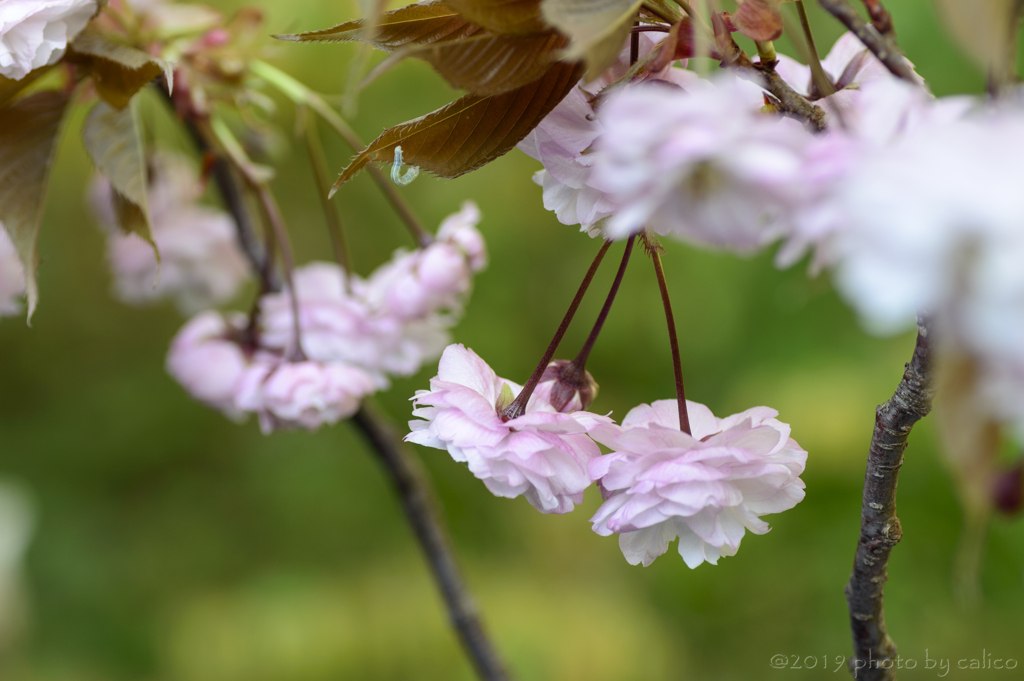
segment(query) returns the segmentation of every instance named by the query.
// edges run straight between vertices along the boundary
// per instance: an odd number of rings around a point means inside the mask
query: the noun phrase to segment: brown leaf
[[[468,20],[496,33],[511,35],[529,35],[548,31],[550,27],[545,23],[540,14],[540,0],[445,0],[446,4]]]
[[[68,59],[84,66],[91,74],[98,93],[107,103],[117,108],[124,108],[136,92],[161,74],[165,76],[169,91],[173,83],[173,70],[169,63],[132,47],[113,42],[88,27],[78,35],[70,46]]]
[[[0,75],[0,106],[5,104],[16,96],[41,76],[49,72],[53,65],[34,69],[19,80],[12,80]]]
[[[480,167],[509,151],[531,131],[569,92],[581,78],[583,68],[579,64],[555,62],[541,79],[511,91],[491,96],[467,95],[436,111],[387,130],[354,159],[335,182],[332,193],[352,178],[371,161],[390,164],[394,159],[394,147],[402,146],[404,162],[445,178],[456,177]]]
[[[781,0],[744,0],[732,16],[732,20],[739,32],[755,41],[770,41],[778,39],[783,34],[783,20],[779,6]]]
[[[429,3],[411,5],[380,15],[376,31],[370,43],[381,50],[392,52],[407,46],[428,44],[467,37],[482,31],[480,27],[468,21],[442,2],[436,0]],[[364,20],[354,20],[326,29],[297,34],[273,36],[280,39],[296,42],[344,42],[364,40]]]
[[[408,55],[427,61],[453,87],[467,90],[474,94],[483,95],[499,94],[522,86],[541,78],[568,43],[568,39],[553,30],[539,36],[519,37],[481,33],[461,40],[445,42],[411,50]]]
[[[37,240],[43,213],[46,188],[63,118],[69,99],[68,94],[55,90],[44,90],[0,108],[0,220],[14,243],[25,272],[29,320],[34,312],[38,298],[38,291],[36,283],[37,256]]]
[[[567,38],[549,28],[536,35],[517,36],[495,34],[467,21],[440,1],[425,5],[414,5],[381,15],[376,34],[369,38],[374,47],[394,53],[394,59],[386,60],[385,69],[407,56],[428,61],[452,87],[468,90],[474,94],[491,95],[511,90],[541,78],[568,43]],[[329,42],[362,41],[368,39],[363,21],[352,21],[327,30],[282,37],[306,42]]]

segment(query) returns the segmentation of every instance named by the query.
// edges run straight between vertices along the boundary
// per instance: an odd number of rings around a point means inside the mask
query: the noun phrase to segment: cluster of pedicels
[[[1024,140],[1024,95],[1011,88],[992,98],[933,97],[916,72],[908,81],[895,78],[850,32],[839,39],[821,64],[827,84],[815,83],[810,69],[781,54],[774,72],[825,112],[826,128],[820,132],[780,115],[759,83],[739,79],[728,70],[707,79],[674,67],[606,92],[603,80],[578,86],[520,146],[545,165],[534,178],[543,188],[543,202],[564,224],[578,224],[592,235],[618,240],[646,229],[701,247],[751,255],[777,243],[776,263],[787,267],[807,257],[813,273],[829,268],[837,287],[873,333],[901,333],[923,317],[945,367],[966,367],[953,391],[978,408],[979,418],[1024,432],[1024,272],[1017,264],[1024,260],[1024,195],[1015,189],[1024,179],[1017,152]],[[640,52],[651,49],[645,32]]]

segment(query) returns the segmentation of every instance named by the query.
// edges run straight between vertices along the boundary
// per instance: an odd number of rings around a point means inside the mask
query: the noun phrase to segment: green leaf
[[[583,70],[580,64],[557,62],[550,66],[542,78],[512,91],[490,96],[467,95],[436,111],[387,130],[354,159],[334,183],[332,193],[348,181],[371,161],[391,164],[394,160],[394,147],[402,146],[404,162],[445,178],[456,177],[480,167],[509,151],[531,131],[571,90],[579,80]]]
[[[116,194],[115,207],[119,216],[120,228],[126,233],[135,233],[156,248],[150,232],[147,193],[147,172],[141,132],[136,106],[130,105],[122,110],[114,108],[103,101],[98,101],[90,112],[83,127],[83,139],[87,151],[100,173],[109,180]]]
[[[568,60],[584,59],[587,64],[587,79],[596,77],[613,64],[624,43],[641,4],[641,0],[542,0],[541,8],[544,19],[551,25],[570,37],[572,41],[564,56]]]
[[[444,0],[446,4],[468,20],[498,34],[513,35],[530,35],[547,32],[549,28],[540,15],[540,0]]]
[[[173,88],[173,69],[169,63],[132,47],[113,42],[88,27],[78,35],[69,47],[68,59],[84,66],[90,73],[98,93],[107,103],[117,108],[125,108],[135,93],[162,73],[167,81],[168,91]]]
[[[36,272],[38,261],[37,244],[50,168],[55,154],[62,122],[69,100],[68,94],[55,90],[45,90],[19,100],[0,108],[0,220],[14,243],[25,272],[29,321],[34,312],[38,299]]]

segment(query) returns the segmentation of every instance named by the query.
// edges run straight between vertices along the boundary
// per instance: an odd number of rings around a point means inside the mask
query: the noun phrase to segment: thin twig
[[[870,681],[892,681],[895,677],[893,660],[897,648],[886,629],[883,608],[883,589],[887,576],[886,568],[892,548],[901,540],[902,532],[896,509],[897,480],[909,434],[915,423],[930,412],[934,390],[931,369],[931,340],[926,322],[919,319],[917,339],[912,359],[906,366],[904,375],[893,396],[876,410],[876,421],[867,461],[861,515],[861,530],[852,573],[845,590],[849,611],[855,653],[848,664],[855,678]]]
[[[271,232],[274,236],[281,254],[292,315],[293,337],[294,346],[288,359],[295,361],[304,361],[306,357],[302,347],[301,333],[300,309],[293,275],[294,269],[294,261],[286,227],[275,199],[266,184],[262,182],[254,182],[251,178],[247,178],[260,203]]]
[[[317,194],[324,214],[336,260],[345,272],[345,286],[348,287],[348,280],[351,275],[351,266],[345,241],[341,218],[336,207],[328,197],[328,193],[331,183],[326,160],[324,156],[317,127],[318,122],[312,111],[307,108],[304,112],[303,127],[307,149],[317,186]]]
[[[818,0],[820,5],[837,19],[859,38],[864,45],[884,64],[893,75],[912,83],[917,83],[911,68],[890,36],[879,32],[877,28],[864,20],[847,0]]]
[[[506,681],[509,677],[499,656],[484,627],[476,605],[465,584],[464,579],[458,566],[440,513],[421,464],[403,444],[394,429],[374,413],[373,409],[365,401],[352,420],[376,453],[387,470],[402,504],[407,519],[414,532],[444,599],[453,626],[482,681]]]
[[[827,127],[827,115],[825,111],[797,92],[776,73],[774,62],[754,64],[743,51],[739,50],[727,64],[738,70],[739,74],[749,79],[762,82],[766,90],[776,98],[777,104],[783,113],[803,122],[813,130],[819,132],[824,131]]]
[[[177,112],[199,153],[213,159],[209,163],[209,172],[213,179],[228,211],[231,215],[235,226],[236,238],[252,269],[263,281],[263,288],[265,292],[277,291],[280,287],[254,227],[238,183],[227,159],[221,154],[216,152],[195,117]],[[172,100],[167,96],[169,104],[177,111]],[[167,93],[163,88],[157,88],[162,92]]]

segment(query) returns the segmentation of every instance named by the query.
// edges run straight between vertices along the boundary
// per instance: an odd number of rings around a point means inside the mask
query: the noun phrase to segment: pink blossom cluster
[[[174,154],[158,153],[149,162],[150,178],[147,194],[150,230],[159,255],[159,262],[153,247],[135,234],[124,234],[119,228],[113,192],[109,182],[97,175],[91,195],[94,213],[108,235],[108,258],[114,277],[114,291],[122,301],[133,304],[143,304],[166,298],[172,299],[183,313],[189,314],[230,301],[248,277],[247,264],[237,244],[233,221],[226,212],[197,203],[203,191],[199,178],[187,158]]]
[[[25,293],[25,282],[23,268],[14,246],[4,227],[0,223],[0,317],[18,314],[21,310],[20,299]]]
[[[298,336],[290,289],[262,296],[255,324],[242,314],[225,315],[210,311],[197,315],[177,334],[168,357],[168,370],[196,399],[236,419],[255,412],[265,433],[284,428],[314,429],[349,417],[357,411],[363,398],[388,385],[388,375],[411,375],[425,362],[438,357],[449,341],[448,328],[456,322],[471,286],[472,275],[487,264],[486,248],[476,225],[480,218],[477,206],[467,202],[460,211],[444,220],[433,243],[412,252],[398,251],[393,259],[364,281],[335,264],[315,262],[296,269],[291,277],[298,306]]]
[[[464,462],[495,496],[513,498],[522,495],[542,513],[568,513],[582,501],[584,490],[596,481],[606,500],[591,520],[600,535],[619,534],[620,548],[629,563],[647,565],[666,551],[670,541],[679,536],[678,550],[689,568],[735,554],[746,530],[762,535],[770,529],[760,516],[793,508],[804,497],[802,474],[807,455],[790,436],[790,427],[776,420],[777,412],[763,406],[717,420],[705,405],[687,402],[692,434],[681,431],[676,401],[661,401],[631,409],[620,427],[607,417],[569,407],[558,412],[549,402],[550,390],[533,392],[522,415],[508,420],[502,412],[523,388],[498,376],[478,355],[458,344],[446,348],[429,389],[416,392],[408,441],[447,451],[455,461]],[[597,443],[610,447],[611,453],[602,456]]]

